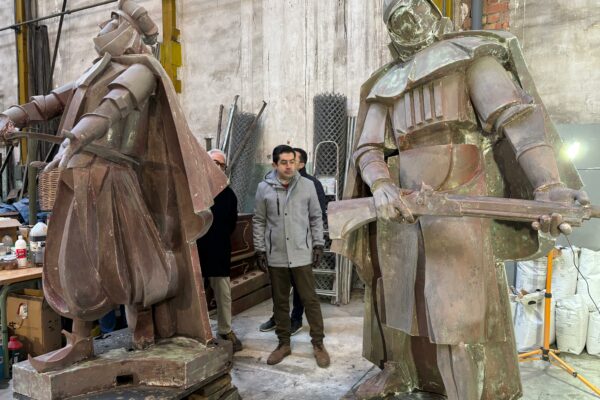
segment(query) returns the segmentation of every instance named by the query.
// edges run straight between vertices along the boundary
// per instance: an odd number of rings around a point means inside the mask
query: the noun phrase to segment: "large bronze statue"
[[[94,42],[99,58],[78,80],[54,90],[47,96],[35,96],[30,103],[10,108],[0,115],[0,130],[9,137],[13,126],[21,128],[32,122],[43,121],[62,114],[59,131],[65,139],[55,159],[47,168],[58,168],[62,170],[55,204],[49,228],[43,279],[45,296],[52,307],[59,313],[74,320],[72,333],[66,333],[68,345],[57,352],[30,360],[39,372],[66,366],[92,355],[91,323],[121,304],[125,304],[135,346],[141,349],[155,342],[155,338],[183,335],[206,343],[212,339],[196,247],[196,239],[206,232],[213,218],[209,209],[213,199],[226,185],[226,178],[200,146],[188,127],[171,81],[145,44],[154,44],[158,30],[145,9],[130,0],[119,0],[117,11],[103,24]]]
[[[569,162],[557,161],[560,140],[538,96],[515,38],[506,32],[472,32],[452,33],[452,24],[430,0],[384,0],[384,19],[392,41],[390,48],[396,60],[375,73],[362,87],[357,141],[353,158],[358,174],[347,190],[345,198],[373,196],[378,220],[353,232],[338,249],[356,263],[367,288],[363,355],[384,369],[348,397],[367,399],[393,393],[422,391],[418,398],[480,399],[495,400],[520,398],[521,386],[508,303],[508,290],[502,260],[526,258],[540,253],[553,236],[570,229],[559,213],[540,213],[533,224],[471,217],[455,218],[432,216],[425,210],[416,219],[402,190],[421,191],[413,204],[424,205],[432,195],[479,196],[547,201],[582,207],[589,203],[575,169]]]

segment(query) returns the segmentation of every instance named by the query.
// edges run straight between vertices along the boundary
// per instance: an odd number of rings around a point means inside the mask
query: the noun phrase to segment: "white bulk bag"
[[[578,251],[576,248],[574,253],[570,248],[561,248],[558,255],[554,257],[553,262],[552,288],[553,298],[558,300],[559,299],[575,295],[577,288],[577,281],[578,273],[574,261],[577,262],[578,255]]]
[[[587,339],[586,348],[587,346],[587,352],[591,355],[600,356],[600,315],[597,311],[589,313],[589,321]]]
[[[517,290],[522,290],[528,293],[532,293],[546,289],[547,257],[534,260],[524,261],[517,262],[516,281],[515,286]]]
[[[571,296],[576,294],[578,273],[573,260],[573,251],[569,248],[560,248],[553,260],[552,292],[554,299],[558,299]],[[543,257],[535,260],[517,262],[516,283],[516,289],[531,293],[547,289],[546,287],[547,265],[547,257]],[[577,260],[577,251],[575,248],[575,260]]]
[[[557,346],[560,351],[576,354],[580,354],[583,350],[586,344],[589,318],[589,311],[584,299],[581,295],[576,295],[556,301],[556,334]]]
[[[588,287],[584,279],[580,275],[577,284],[577,293],[583,296],[590,311],[597,311],[589,296],[590,293],[596,304],[600,306],[600,252],[596,252],[588,249],[582,248],[579,265],[581,273],[586,279],[589,286],[589,295],[588,292]]]
[[[543,346],[544,332],[544,315],[545,305],[544,296],[545,292],[537,292],[525,295],[516,299],[516,313],[514,321],[516,343],[518,352],[525,352],[537,349]],[[550,334],[550,344],[555,343],[555,324],[554,303],[551,303]]]

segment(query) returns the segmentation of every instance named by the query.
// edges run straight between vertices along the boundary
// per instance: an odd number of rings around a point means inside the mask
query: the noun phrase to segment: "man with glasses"
[[[273,150],[273,169],[258,186],[253,223],[254,244],[259,265],[264,270],[268,270],[271,280],[273,300],[273,308],[279,344],[266,361],[270,365],[278,364],[291,353],[291,323],[289,315],[289,297],[292,279],[303,303],[310,330],[315,358],[318,366],[324,369],[330,365],[330,358],[323,344],[324,330],[320,305],[316,292],[312,266],[320,261],[323,253],[323,228],[322,213],[314,184],[296,171],[296,155],[292,146],[280,145]]]
[[[230,238],[235,229],[237,220],[237,198],[231,187],[227,186],[214,200],[214,205],[210,208],[213,215],[213,222],[208,232],[197,241],[203,278],[207,278],[214,293],[214,297],[217,305],[217,316],[218,324],[217,331],[219,338],[233,342],[233,352],[241,351],[243,347],[241,342],[236,336],[232,329],[231,294],[230,278],[231,248]],[[215,149],[207,152],[218,167],[225,172],[226,168],[226,155],[220,150]]]
[[[317,178],[307,173],[305,165],[306,166],[308,156],[305,150],[301,148],[293,148],[296,155],[296,168],[301,176],[312,181],[315,187],[322,213],[323,222],[325,223],[327,216],[326,217],[327,201],[323,186]],[[300,299],[298,292],[295,287],[295,283],[292,279],[293,295],[293,308],[290,316],[291,322],[291,335],[293,336],[302,330],[302,316],[304,312],[304,307]],[[276,327],[274,316],[271,316],[271,318],[265,322],[261,324],[259,328],[261,332],[273,331]]]

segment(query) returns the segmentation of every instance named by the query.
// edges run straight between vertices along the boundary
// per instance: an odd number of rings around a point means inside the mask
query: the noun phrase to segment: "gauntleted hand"
[[[401,222],[414,223],[415,219],[410,210],[403,200],[399,188],[389,181],[384,181],[380,183],[376,182],[372,190],[378,217],[384,220],[393,220]]]
[[[536,191],[535,198],[536,201],[556,202],[565,203],[571,205],[578,203],[583,206],[591,203],[588,195],[585,191],[570,189],[561,185],[557,185],[546,190]],[[567,235],[572,232],[572,227],[567,223],[563,222],[563,216],[557,213],[540,216],[539,220],[532,224],[533,229],[537,230],[543,233],[549,233],[552,237],[556,237],[563,233]]]
[[[266,252],[262,251],[258,251],[256,254],[257,265],[260,270],[264,272],[268,272],[268,263],[267,259]]]
[[[317,245],[313,247],[312,256],[312,260],[313,266],[318,266],[320,263],[324,253],[324,247],[320,245]]]
[[[0,114],[0,140],[4,141],[10,139],[6,136],[13,130],[14,130],[14,124],[11,119],[7,116],[3,114]]]

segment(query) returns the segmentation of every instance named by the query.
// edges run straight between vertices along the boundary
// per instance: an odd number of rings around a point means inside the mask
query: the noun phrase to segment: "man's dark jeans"
[[[300,298],[294,279],[292,277],[293,297],[293,306],[290,318],[292,322],[296,321],[302,324],[302,316],[304,312],[304,307]]]
[[[305,308],[306,317],[310,327],[310,333],[313,344],[322,344],[324,336],[324,327],[320,304],[315,287],[315,281],[311,265],[293,268],[279,267],[269,267],[272,288],[274,309],[274,316],[276,324],[276,331],[280,344],[289,344],[291,335],[291,321],[289,315],[289,296],[292,279],[296,282],[295,292],[297,291],[301,301]]]

